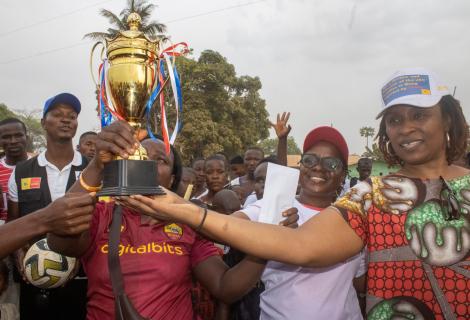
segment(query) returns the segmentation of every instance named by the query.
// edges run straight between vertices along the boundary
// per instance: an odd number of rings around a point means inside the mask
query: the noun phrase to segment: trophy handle
[[[90,71],[92,79],[98,89],[99,85],[95,77],[93,69],[93,57],[95,49],[100,45],[102,45],[101,54],[100,52],[100,57],[103,61],[103,55],[105,48],[105,46],[103,42],[101,41],[99,41],[95,43],[90,53]]]

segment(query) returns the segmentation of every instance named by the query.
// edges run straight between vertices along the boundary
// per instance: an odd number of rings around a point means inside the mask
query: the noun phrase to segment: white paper
[[[268,163],[262,204],[258,222],[277,224],[286,218],[282,217],[282,212],[293,207],[295,197],[299,178],[299,170],[271,163]]]

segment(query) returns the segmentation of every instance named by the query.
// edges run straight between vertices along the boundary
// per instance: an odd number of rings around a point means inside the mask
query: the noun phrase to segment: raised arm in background
[[[290,112],[283,112],[283,115],[277,114],[277,119],[276,123],[271,123],[271,125],[274,129],[278,138],[277,155],[278,160],[281,165],[287,166],[287,152],[288,154],[287,145],[288,135],[291,130],[291,126],[287,124],[290,116]]]

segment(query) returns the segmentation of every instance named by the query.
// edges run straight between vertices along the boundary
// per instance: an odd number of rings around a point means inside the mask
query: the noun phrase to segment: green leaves
[[[188,162],[197,157],[206,157],[211,154],[222,151],[229,157],[238,154],[242,154],[248,146],[256,145],[258,141],[267,137],[269,124],[265,101],[260,96],[261,82],[258,77],[243,76],[237,77],[234,66],[227,61],[220,53],[211,50],[207,50],[202,52],[198,60],[181,57],[177,59],[178,70],[181,76],[184,107],[183,129],[177,139],[176,146],[182,154],[184,160]]]
[[[261,140],[263,141],[259,142],[258,146],[263,149],[265,155],[274,155],[277,153],[277,149],[278,139],[276,138],[268,138],[270,139]],[[290,155],[299,155],[302,153],[300,149],[295,141],[293,137],[289,136],[287,140],[287,154]]]

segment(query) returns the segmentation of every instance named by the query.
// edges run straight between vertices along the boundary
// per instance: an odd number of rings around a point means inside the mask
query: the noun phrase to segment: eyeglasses
[[[318,165],[319,164],[326,170],[331,172],[335,172],[341,169],[343,166],[341,159],[334,157],[324,157],[322,158],[315,154],[302,154],[300,162],[302,165],[308,168],[312,168]]]
[[[442,184],[440,193],[440,197],[441,209],[445,213],[447,221],[456,220],[460,219],[460,205],[458,201],[455,192],[451,188],[447,181],[440,175],[440,180]]]

